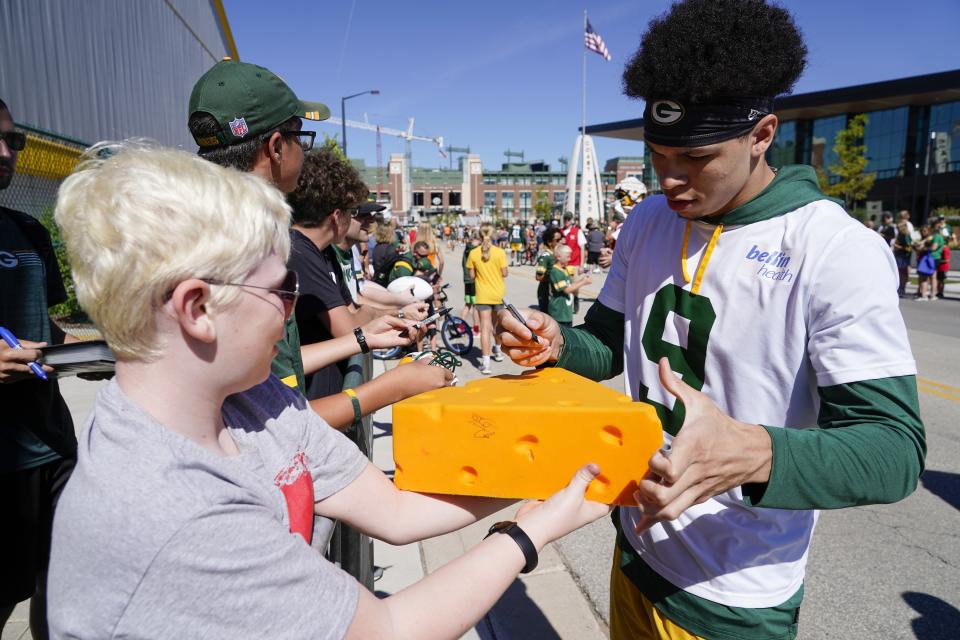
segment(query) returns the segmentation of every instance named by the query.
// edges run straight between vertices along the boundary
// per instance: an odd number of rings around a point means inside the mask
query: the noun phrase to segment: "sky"
[[[596,1],[486,0],[482,2],[355,0],[223,0],[241,60],[261,64],[283,77],[301,99],[323,101],[339,117],[341,96],[379,88],[380,96],[364,95],[347,101],[347,118],[405,130],[408,118],[415,117],[414,134],[431,137],[442,136],[447,145],[471,148],[488,170],[500,168],[506,149],[524,151],[526,160],[544,160],[559,170],[558,156],[569,156],[580,124],[584,9],[612,55],[611,62],[587,51],[587,125],[641,117],[644,103],[622,96],[621,77],[625,62],[636,49],[649,21],[669,9],[669,0]],[[960,68],[960,0],[923,0],[907,3],[888,0],[784,0],[808,42],[808,66],[793,92],[802,93]],[[348,155],[376,167],[376,135],[370,131],[347,129]],[[601,164],[611,157],[642,155],[642,143],[598,137],[594,139]],[[450,166],[429,142],[412,143],[413,165],[433,168]],[[382,162],[405,149],[401,139],[383,135]],[[341,127],[326,123],[306,123],[308,128],[339,137]],[[276,18],[265,14],[265,6],[275,11]]]

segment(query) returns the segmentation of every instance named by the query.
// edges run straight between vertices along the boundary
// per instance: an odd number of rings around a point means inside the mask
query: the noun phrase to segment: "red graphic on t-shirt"
[[[311,475],[305,461],[305,455],[303,451],[298,451],[292,458],[288,466],[275,476],[275,483],[280,489],[284,496],[287,503],[291,533],[299,534],[309,545],[312,539],[314,520],[314,490]]]

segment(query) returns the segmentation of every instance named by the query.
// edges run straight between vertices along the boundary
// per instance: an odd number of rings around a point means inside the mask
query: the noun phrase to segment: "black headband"
[[[697,104],[668,99],[651,100],[646,103],[643,118],[645,140],[654,144],[677,147],[697,147],[717,143],[737,137],[749,132],[763,116],[773,112],[773,98],[741,97],[737,98],[715,98],[708,104]]]

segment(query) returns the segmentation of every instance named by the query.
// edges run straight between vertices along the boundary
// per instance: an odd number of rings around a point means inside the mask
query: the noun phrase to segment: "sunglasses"
[[[304,152],[311,150],[313,148],[316,135],[316,131],[293,131],[291,132],[284,132],[283,135],[287,137],[297,137],[300,145]]]
[[[16,131],[9,131],[5,132],[0,132],[0,138],[8,147],[10,149],[14,151],[21,151],[25,148],[26,142],[26,136],[24,133]]]
[[[215,286],[234,286],[245,288],[264,290],[278,296],[283,306],[284,316],[285,321],[289,320],[293,313],[297,301],[300,294],[299,287],[299,279],[296,271],[292,270],[287,270],[286,276],[278,288],[274,288],[258,286],[245,283],[233,283],[210,279],[201,279],[202,281]]]

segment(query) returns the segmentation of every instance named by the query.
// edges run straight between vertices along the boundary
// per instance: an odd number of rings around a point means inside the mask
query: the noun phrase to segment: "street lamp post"
[[[345,104],[346,100],[363,95],[369,94],[372,95],[379,95],[379,89],[374,89],[361,92],[344,97],[341,98],[341,112],[342,134],[342,149],[345,159],[347,156],[346,122],[345,111]]]

